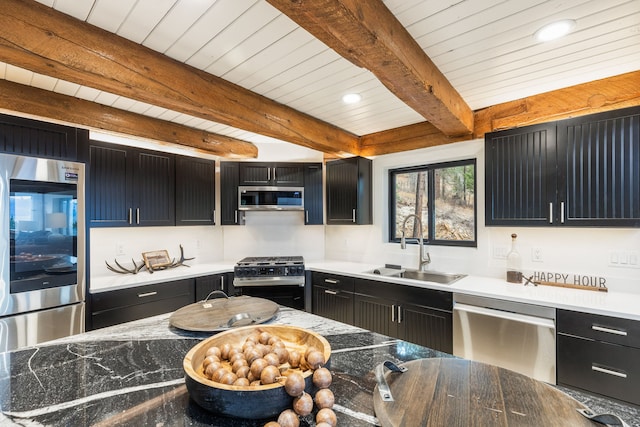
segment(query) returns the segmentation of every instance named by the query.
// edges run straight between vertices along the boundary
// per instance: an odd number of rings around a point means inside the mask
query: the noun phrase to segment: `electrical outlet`
[[[120,256],[125,255],[124,243],[117,243],[116,246],[116,256]]]
[[[501,246],[494,246],[493,249],[493,258],[498,259],[506,259],[507,251],[507,247]]]
[[[538,247],[534,247],[533,249],[532,247],[531,258],[532,262],[543,262],[543,256],[542,249]]]

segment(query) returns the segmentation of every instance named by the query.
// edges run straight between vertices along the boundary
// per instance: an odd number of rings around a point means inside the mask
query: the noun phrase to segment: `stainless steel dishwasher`
[[[454,293],[453,320],[453,355],[502,367],[552,384],[556,384],[556,356],[555,309],[541,306]]]

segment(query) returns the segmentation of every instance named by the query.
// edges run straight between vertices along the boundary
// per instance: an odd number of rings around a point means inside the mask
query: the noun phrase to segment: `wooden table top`
[[[598,425],[579,414],[576,409],[586,407],[571,397],[547,384],[518,373],[488,364],[453,358],[417,359],[401,365],[408,369],[405,373],[386,372],[385,377],[394,399],[391,403],[383,401],[377,387],[374,393],[374,406],[377,418],[384,427],[441,426],[483,426],[560,426],[593,427]]]

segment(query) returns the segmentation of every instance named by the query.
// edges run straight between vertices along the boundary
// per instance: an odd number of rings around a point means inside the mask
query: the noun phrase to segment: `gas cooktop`
[[[304,265],[304,260],[302,256],[274,256],[272,257],[247,257],[237,262],[237,266],[258,266],[281,265]]]
[[[275,256],[273,257],[248,257],[238,261],[234,269],[234,285],[239,287],[244,286],[292,285],[304,285],[304,279],[305,273],[304,260],[302,256]]]

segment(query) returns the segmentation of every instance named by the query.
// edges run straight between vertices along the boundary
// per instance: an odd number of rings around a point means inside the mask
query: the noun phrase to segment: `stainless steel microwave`
[[[238,186],[239,198],[239,204],[238,209],[246,211],[253,210],[304,210],[303,187],[282,187],[266,186],[262,187],[248,186]]]

